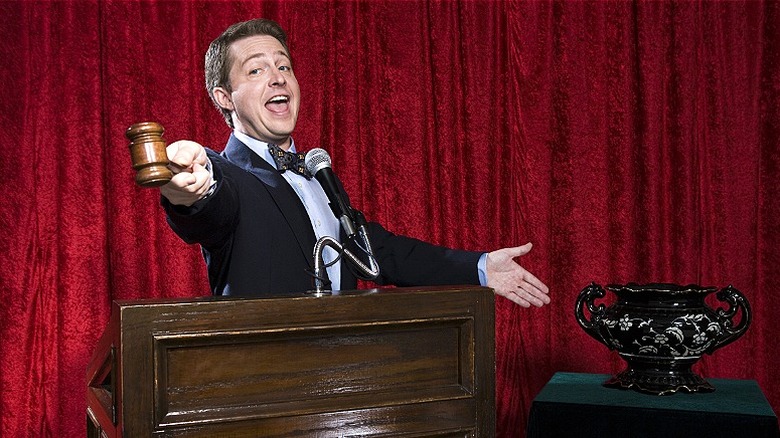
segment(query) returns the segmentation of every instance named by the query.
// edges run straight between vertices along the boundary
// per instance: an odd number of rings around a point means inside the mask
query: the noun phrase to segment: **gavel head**
[[[135,182],[142,187],[159,187],[169,182],[173,175],[167,166],[169,162],[166,151],[167,144],[162,138],[164,128],[158,122],[143,122],[131,125],[124,134],[131,142],[129,146],[132,160],[132,166],[136,171]]]

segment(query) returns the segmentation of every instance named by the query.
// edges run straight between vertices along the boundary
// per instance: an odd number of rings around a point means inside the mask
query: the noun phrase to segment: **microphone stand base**
[[[309,290],[304,293],[307,295],[311,295],[315,297],[320,297],[333,295],[332,291],[328,290]]]

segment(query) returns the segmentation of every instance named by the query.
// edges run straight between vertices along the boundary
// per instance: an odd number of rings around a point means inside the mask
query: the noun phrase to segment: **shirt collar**
[[[266,161],[273,167],[276,168],[276,164],[269,150],[268,143],[254,138],[244,133],[234,129],[233,133],[235,137],[243,143],[251,150]],[[294,140],[291,139],[291,144],[289,152],[295,153],[296,151]]]

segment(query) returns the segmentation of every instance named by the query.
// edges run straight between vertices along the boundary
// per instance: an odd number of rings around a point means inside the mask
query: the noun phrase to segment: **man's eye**
[[[281,71],[290,71],[292,70],[290,66],[283,65],[279,67],[280,72]]]
[[[250,69],[249,74],[252,75],[261,74],[263,71],[263,69],[261,68]]]

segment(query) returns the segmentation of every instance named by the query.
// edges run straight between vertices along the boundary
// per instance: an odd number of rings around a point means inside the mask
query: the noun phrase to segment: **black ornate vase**
[[[749,303],[739,291],[730,286],[718,291],[715,287],[685,286],[673,284],[645,284],[608,285],[606,289],[617,295],[617,301],[609,306],[595,304],[594,300],[605,297],[605,290],[594,282],[580,292],[575,307],[576,322],[591,336],[619,354],[627,363],[627,368],[604,383],[607,387],[629,388],[645,393],[664,395],[679,391],[694,392],[709,392],[715,389],[707,381],[692,371],[691,367],[705,353],[709,354],[742,336],[750,325],[751,315]],[[717,291],[717,300],[728,304],[727,308],[712,309],[705,302],[705,296]],[[738,325],[734,325],[735,317],[741,308],[741,316]],[[590,319],[586,318],[585,307],[590,312]]]

